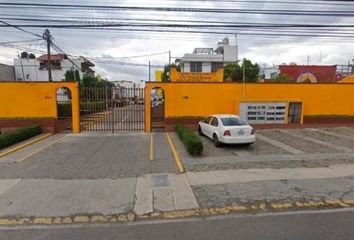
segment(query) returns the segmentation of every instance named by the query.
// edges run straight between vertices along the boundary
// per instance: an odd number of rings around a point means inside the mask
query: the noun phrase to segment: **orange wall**
[[[0,82],[0,118],[57,118],[56,91],[61,87],[66,87],[70,89],[72,94],[73,126],[73,132],[79,132],[79,101],[78,86],[76,83],[60,82]]]
[[[354,116],[354,84],[244,84],[244,99],[243,96],[243,85],[238,83],[146,83],[146,99],[150,99],[150,92],[153,87],[162,87],[165,92],[165,117],[204,116],[211,114],[222,113],[239,113],[239,101],[256,100],[282,100],[287,101],[290,99],[300,100],[304,103],[303,111],[303,115],[349,115]],[[150,122],[150,106],[147,102],[146,109],[146,120]],[[150,128],[150,123],[146,122],[146,127],[148,131]]]

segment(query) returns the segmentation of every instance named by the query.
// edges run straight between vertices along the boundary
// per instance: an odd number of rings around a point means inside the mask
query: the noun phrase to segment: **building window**
[[[60,71],[61,67],[61,63],[58,61],[51,61],[51,63],[50,64],[52,69],[59,69]],[[44,62],[40,62],[40,70],[47,69],[48,67],[48,61],[42,61]]]
[[[190,72],[202,72],[202,63],[200,62],[191,62],[190,65]]]
[[[222,68],[222,63],[213,62],[212,64],[211,62],[211,72],[215,72],[220,68]]]

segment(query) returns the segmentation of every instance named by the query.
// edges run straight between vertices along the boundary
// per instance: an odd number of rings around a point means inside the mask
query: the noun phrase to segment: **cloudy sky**
[[[63,28],[49,27],[53,37],[53,41],[68,54],[86,56],[96,64],[95,71],[110,80],[132,80],[137,82],[148,79],[148,61],[153,67],[153,71],[169,61],[168,51],[171,51],[172,57],[180,57],[198,47],[216,47],[216,43],[225,37],[229,37],[231,44],[235,44],[235,32],[238,35],[239,58],[247,58],[264,66],[269,66],[294,62],[298,64],[306,64],[308,60],[310,64],[347,64],[354,56],[353,40],[354,36],[354,27],[320,28],[303,28],[235,27],[230,25],[295,24],[303,24],[352,25],[354,18],[354,3],[349,1],[259,0],[215,0],[193,1],[151,0],[142,1],[132,0],[128,1],[90,0],[64,0],[58,1],[38,0],[34,1],[22,0],[1,0],[0,3],[15,3],[74,4],[75,8],[68,7],[18,6],[0,5],[0,19],[14,25],[46,25],[105,24],[134,23],[134,26],[95,28],[88,29],[67,27]],[[45,50],[45,43],[34,36],[14,28],[1,28],[0,43],[0,63],[13,65],[13,59],[24,49],[39,55]],[[155,27],[150,24],[190,24],[190,27]],[[46,27],[25,27],[21,27],[33,33],[41,35]],[[127,9],[115,8],[112,6],[129,7],[155,8],[150,10],[129,8]],[[107,5],[114,8],[101,8]],[[186,7],[194,11],[185,11]],[[84,7],[96,5],[100,7]],[[203,13],[202,9],[210,9]],[[167,7],[169,11],[162,10]],[[147,23],[151,25],[142,26]]]

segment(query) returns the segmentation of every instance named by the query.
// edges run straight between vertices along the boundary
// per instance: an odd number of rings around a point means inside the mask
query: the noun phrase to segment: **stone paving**
[[[93,134],[69,135],[60,141],[30,157],[23,162],[9,161],[0,162],[0,179],[10,179],[14,178],[31,179],[101,179],[108,178],[112,179],[132,177],[136,177],[144,174],[155,173],[172,173],[176,172],[175,164],[164,135],[163,137],[162,132],[159,140],[155,142],[160,148],[156,152],[156,159],[150,162],[150,135],[143,133],[138,133],[134,134]]]
[[[273,168],[324,167],[334,164],[345,164],[354,163],[354,130],[351,128],[342,128],[320,129],[275,129],[257,130],[259,136],[254,144],[248,147],[233,145],[216,148],[208,138],[202,137],[204,148],[203,154],[197,157],[189,156],[181,143],[175,145],[177,147],[187,171],[194,171],[192,172],[219,170],[257,168]],[[177,136],[174,136],[175,142],[179,142]],[[344,132],[346,133],[342,138],[340,137]]]

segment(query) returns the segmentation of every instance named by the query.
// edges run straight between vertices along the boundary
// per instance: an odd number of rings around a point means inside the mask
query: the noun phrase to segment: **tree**
[[[272,79],[272,82],[285,83],[289,83],[290,81],[290,77],[286,74],[279,74],[276,78]]]
[[[243,62],[242,67],[241,67],[243,72],[243,66],[245,69],[245,82],[258,82],[259,78],[259,66],[257,63],[253,64],[252,63],[250,60],[245,59]],[[241,80],[242,82],[242,77]]]
[[[224,68],[224,80],[231,78],[234,82],[242,82],[243,80],[243,67],[245,67],[245,82],[258,82],[259,76],[259,66],[257,63],[253,64],[250,60],[245,59],[245,60],[240,67],[240,65],[235,63],[231,63],[227,64]]]
[[[168,64],[164,66],[164,70],[161,76],[161,80],[162,82],[166,82],[169,81],[170,77],[169,78],[170,71],[170,67]],[[178,70],[176,71],[180,71],[180,66],[173,64],[171,64],[171,67],[174,67]]]
[[[239,81],[241,80],[242,82],[242,72],[241,68],[238,64],[234,63],[229,63],[231,64],[227,64],[224,68],[224,80],[228,79],[232,79],[232,81],[240,82]]]
[[[68,82],[79,82],[81,81],[79,71],[77,70],[70,69],[72,70],[67,70],[64,75],[65,77],[65,81]]]

